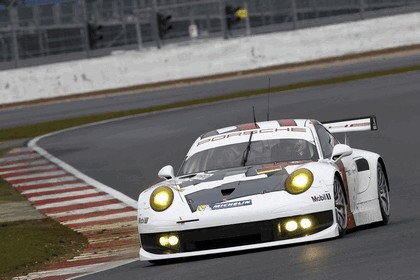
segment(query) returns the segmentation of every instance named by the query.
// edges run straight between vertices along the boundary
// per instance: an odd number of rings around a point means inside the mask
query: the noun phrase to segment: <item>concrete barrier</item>
[[[171,45],[159,50],[153,48],[141,52],[133,51],[121,52],[105,57],[44,65],[0,72],[0,104],[5,104],[28,101],[44,98],[52,98],[116,88],[211,75],[283,64],[294,63],[397,47],[420,44],[420,12],[401,15],[290,31],[226,40],[208,40],[193,42],[189,44]]]

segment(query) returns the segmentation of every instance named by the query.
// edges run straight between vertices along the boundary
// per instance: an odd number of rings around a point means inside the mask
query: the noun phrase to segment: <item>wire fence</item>
[[[420,11],[420,0],[247,0],[94,0],[79,0],[33,5],[21,5],[9,7],[0,6],[0,69],[5,69],[106,55],[115,50],[141,49],[153,46],[161,47],[171,43],[222,37],[226,39],[234,37],[281,31],[402,13]]]

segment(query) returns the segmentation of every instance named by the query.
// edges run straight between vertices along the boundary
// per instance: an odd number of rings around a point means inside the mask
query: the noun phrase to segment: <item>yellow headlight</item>
[[[160,186],[154,190],[150,197],[150,205],[152,209],[158,212],[166,210],[172,203],[173,201],[174,195],[172,189],[166,186]]]
[[[285,187],[287,192],[291,194],[299,194],[304,192],[309,189],[313,182],[313,175],[311,171],[307,169],[298,169],[290,174],[285,183]]]

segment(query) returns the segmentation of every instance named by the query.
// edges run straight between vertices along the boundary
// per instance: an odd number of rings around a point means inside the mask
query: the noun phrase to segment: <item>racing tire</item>
[[[347,226],[347,205],[345,197],[345,193],[341,182],[336,176],[334,179],[334,197],[335,213],[337,225],[338,227],[339,237],[343,237],[345,235]]]
[[[382,222],[379,222],[383,225],[387,225],[389,221],[390,213],[390,200],[388,183],[386,177],[385,173],[381,164],[379,163],[378,162],[377,169],[377,174],[378,196],[378,200],[381,213],[382,217]]]

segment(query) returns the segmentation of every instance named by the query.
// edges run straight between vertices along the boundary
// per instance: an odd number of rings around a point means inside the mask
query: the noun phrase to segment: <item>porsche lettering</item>
[[[199,146],[206,143],[213,142],[238,136],[243,136],[250,135],[251,133],[255,134],[272,133],[283,131],[302,132],[306,132],[305,128],[296,129],[286,128],[268,128],[264,129],[258,129],[231,133],[219,135],[207,138],[202,140],[203,141],[198,142],[197,146]]]

